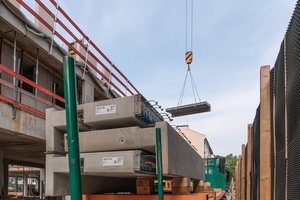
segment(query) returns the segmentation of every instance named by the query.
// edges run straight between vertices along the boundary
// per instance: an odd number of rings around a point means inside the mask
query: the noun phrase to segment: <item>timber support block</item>
[[[194,194],[196,192],[203,192],[204,190],[204,181],[202,180],[194,180],[194,186],[193,190]]]
[[[142,195],[142,194],[146,194],[151,195],[149,194],[154,194],[155,190],[154,189],[154,181],[153,177],[138,177],[136,180],[136,184],[137,194]]]
[[[172,184],[173,182],[172,189],[172,194],[175,195],[186,195],[190,194],[190,178],[184,177],[179,177],[177,178],[173,178],[172,181],[173,179]]]

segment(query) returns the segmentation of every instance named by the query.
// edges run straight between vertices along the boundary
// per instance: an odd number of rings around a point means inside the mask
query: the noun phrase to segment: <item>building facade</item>
[[[193,130],[189,129],[189,126],[187,125],[183,125],[181,126],[176,126],[176,129],[179,134],[180,135],[186,140],[199,155],[203,158],[209,158],[213,156],[213,152],[211,147],[205,135],[201,133],[199,133]]]

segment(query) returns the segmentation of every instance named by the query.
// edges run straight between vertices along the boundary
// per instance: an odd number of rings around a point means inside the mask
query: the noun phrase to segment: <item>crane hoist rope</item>
[[[193,46],[193,0],[186,0],[186,54],[185,56],[186,62],[188,66],[182,90],[179,98],[178,105],[175,107],[166,108],[166,112],[171,113],[173,118],[174,117],[178,117],[183,116],[200,113],[207,112],[211,111],[211,107],[209,103],[205,101],[201,102],[198,91],[197,90],[195,82],[191,72],[190,64],[192,63],[193,54],[192,50]],[[194,96],[195,103],[185,105],[181,105],[182,103],[188,76],[190,76],[192,88]],[[188,18],[189,11],[188,6],[189,1],[192,1],[190,2],[191,8],[191,13],[190,11],[191,16],[190,35],[190,42],[189,39]],[[197,101],[196,94],[197,94],[199,101],[198,103]],[[190,43],[190,48],[188,51],[188,46]]]
[[[196,85],[191,72],[190,65],[192,62],[193,54],[192,49],[193,51],[193,0],[186,0],[186,52],[185,59],[188,66],[183,86],[179,99],[177,107],[178,105],[179,107],[182,103],[185,90],[186,83],[187,81],[188,75],[190,75],[191,83],[194,96],[195,103],[197,103],[196,93],[199,101],[200,102],[201,101]],[[190,8],[191,10],[190,15],[191,20],[190,27],[190,49],[188,52],[188,43],[189,45],[188,36],[189,29],[188,26],[188,17],[189,13],[188,10],[189,5],[189,1],[191,1],[190,4]]]

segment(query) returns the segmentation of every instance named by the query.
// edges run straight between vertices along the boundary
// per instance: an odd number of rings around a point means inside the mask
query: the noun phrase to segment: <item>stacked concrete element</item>
[[[136,189],[136,177],[156,177],[155,151],[156,143],[155,129],[160,127],[162,135],[162,140],[163,174],[165,178],[186,177],[196,180],[204,180],[204,162],[200,155],[172,128],[146,100],[140,95],[133,96],[91,103],[78,105],[79,118],[79,136],[80,150],[81,154],[83,191],[84,194],[94,193],[115,192],[125,191],[133,193]],[[46,126],[47,134],[46,143],[47,148],[46,165],[46,196],[61,196],[69,194],[68,171],[68,160],[63,141],[66,128],[65,111],[57,111],[53,109],[48,109],[46,114],[47,118]],[[88,183],[89,187],[84,186]]]

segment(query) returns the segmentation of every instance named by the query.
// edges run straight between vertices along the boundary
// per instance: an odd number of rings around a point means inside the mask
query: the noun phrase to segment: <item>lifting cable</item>
[[[183,87],[179,98],[178,105],[176,106],[180,106],[182,103],[185,90],[186,83],[187,81],[188,75],[190,75],[191,83],[194,96],[195,103],[197,103],[196,95],[196,93],[200,103],[201,100],[199,96],[198,89],[197,91],[196,85],[191,72],[190,65],[191,64],[193,55],[192,56],[193,42],[193,0],[186,0],[186,57],[186,62],[188,65],[188,67],[184,82]],[[188,11],[188,1],[191,1],[191,23],[190,32],[191,30],[190,37],[190,51],[188,51]]]

